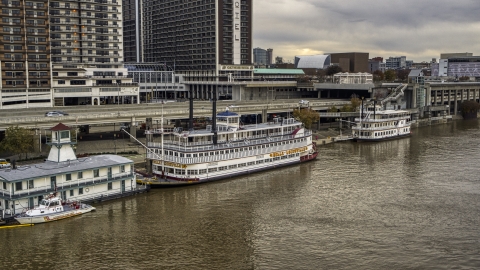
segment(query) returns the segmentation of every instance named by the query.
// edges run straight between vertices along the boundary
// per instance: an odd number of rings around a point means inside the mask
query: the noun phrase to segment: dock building
[[[23,212],[38,205],[46,194],[57,191],[64,200],[79,200],[84,202],[98,200],[103,200],[130,195],[139,192],[136,185],[133,162],[132,160],[116,155],[102,155],[77,158],[72,147],[77,143],[71,140],[70,128],[61,123],[50,129],[51,135],[47,142],[51,147],[48,158],[42,163],[11,167],[0,170],[0,209],[4,210],[6,214],[15,214]]]

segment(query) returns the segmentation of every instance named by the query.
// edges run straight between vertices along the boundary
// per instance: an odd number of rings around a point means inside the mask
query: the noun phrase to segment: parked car
[[[47,117],[51,117],[64,116],[64,114],[60,112],[56,111],[52,111],[45,113],[46,118]]]
[[[11,164],[5,159],[0,159],[0,168],[7,168],[11,167]]]

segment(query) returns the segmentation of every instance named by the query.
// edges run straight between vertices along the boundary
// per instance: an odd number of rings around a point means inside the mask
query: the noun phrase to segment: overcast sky
[[[433,58],[440,58],[440,53],[461,52],[469,52],[479,56],[480,46],[480,0],[258,0],[254,0],[253,47],[272,48],[274,57],[282,56],[286,62],[293,61],[295,55],[309,55],[333,52],[368,52],[370,58],[380,56],[385,58],[405,55],[408,59],[416,62],[429,61]]]

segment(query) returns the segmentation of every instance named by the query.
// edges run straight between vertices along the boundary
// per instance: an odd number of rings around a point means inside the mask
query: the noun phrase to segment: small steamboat
[[[361,110],[360,118],[355,118],[355,124],[352,129],[353,140],[358,142],[363,141],[380,141],[400,138],[410,136],[411,134],[410,128],[411,124],[411,113],[405,110],[385,110],[380,107],[382,106],[374,105],[372,106],[367,106]]]

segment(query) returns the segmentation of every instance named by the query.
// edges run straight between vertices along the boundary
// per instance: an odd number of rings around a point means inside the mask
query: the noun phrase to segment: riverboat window
[[[121,173],[125,172],[125,165],[121,165],[120,168],[120,172],[123,172]]]
[[[178,152],[174,152],[173,156],[179,157],[178,156]]]
[[[235,165],[229,165],[228,167],[229,169],[233,169],[237,168],[237,167],[236,163]]]
[[[96,170],[93,170],[94,177],[99,177],[99,169],[94,169]]]
[[[209,168],[208,170],[209,174],[211,172],[216,172],[217,170],[217,168]]]
[[[260,164],[264,163],[264,160],[260,160],[256,161],[256,164]]]
[[[172,168],[166,168],[167,172],[170,173],[174,173],[174,169]]]
[[[207,170],[205,169],[200,169],[199,172],[199,174],[203,174],[207,173]]]
[[[83,188],[79,188],[78,190],[78,194],[81,195],[83,194]]]
[[[33,189],[34,187],[34,180],[28,180],[28,189]]]
[[[22,190],[22,182],[16,182],[15,185],[15,190],[18,191]]]
[[[184,157],[184,153],[180,153],[180,157]]]
[[[237,148],[236,147],[235,152],[239,152],[239,149]]]
[[[204,154],[203,153],[199,153],[199,157],[203,157]]]
[[[272,160],[276,161],[280,160],[280,157],[276,157]]]
[[[74,190],[70,190],[70,197],[73,197],[74,195]]]
[[[255,162],[248,162],[247,165],[250,166],[255,165]]]
[[[196,175],[197,174],[197,170],[187,170],[187,174],[190,175]]]
[[[215,155],[219,155],[219,152],[217,151],[216,150]]]
[[[68,181],[72,180],[71,174],[66,174],[66,181]]]
[[[239,166],[237,167],[246,167],[246,163],[241,163],[237,165]]]
[[[280,158],[282,159],[286,159],[288,156],[285,155]]]
[[[191,154],[186,154],[187,159],[188,158],[191,158]]]
[[[107,189],[110,190],[112,190],[113,186],[113,183],[111,182],[110,181],[107,185]]]
[[[193,154],[193,156],[195,159],[198,155],[199,154]]]
[[[77,178],[80,179],[84,178],[83,177],[83,172],[78,172]]]
[[[220,166],[222,167],[218,167],[219,172],[220,171],[227,170],[227,166]]]

